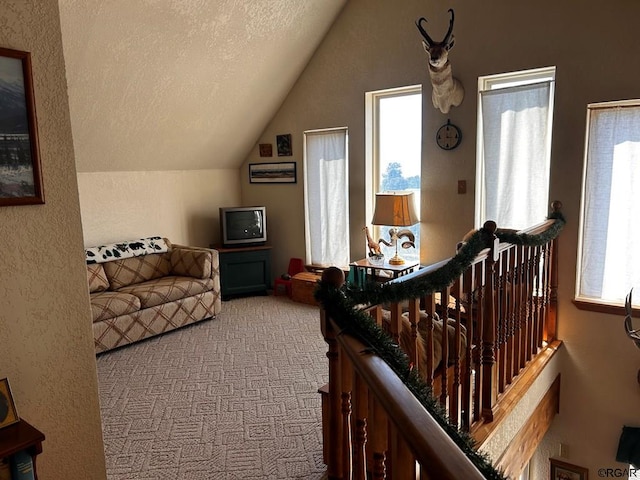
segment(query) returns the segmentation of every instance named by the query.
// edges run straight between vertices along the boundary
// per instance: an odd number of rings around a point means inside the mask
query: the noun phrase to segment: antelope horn
[[[624,322],[625,330],[628,337],[633,340],[636,345],[640,349],[640,333],[638,330],[634,330],[632,324],[632,289],[626,297],[625,307],[626,315]]]
[[[452,8],[448,10],[450,14],[451,15],[449,28],[442,42],[443,46],[447,44],[451,36],[454,22],[454,12]]]
[[[422,21],[427,22],[427,20],[423,17],[422,17],[416,21],[416,25],[419,30],[427,43],[430,47],[434,45],[433,41],[427,33],[425,29],[422,25]]]

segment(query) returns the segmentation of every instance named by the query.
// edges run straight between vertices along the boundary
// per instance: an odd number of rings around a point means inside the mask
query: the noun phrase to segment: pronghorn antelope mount
[[[448,30],[444,38],[441,42],[434,42],[428,34],[422,24],[426,19],[422,17],[416,21],[416,25],[423,38],[422,44],[429,57],[429,73],[433,89],[432,92],[432,100],[434,107],[438,109],[443,113],[447,114],[452,106],[459,106],[463,100],[464,96],[464,89],[460,81],[452,76],[452,72],[451,65],[448,59],[448,54],[454,43],[454,37],[452,33],[454,21],[454,13],[453,9],[449,9],[450,17],[450,22]]]

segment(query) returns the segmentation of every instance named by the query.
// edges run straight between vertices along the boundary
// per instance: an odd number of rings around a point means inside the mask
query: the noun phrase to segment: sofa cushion
[[[92,318],[93,322],[97,322],[126,314],[132,313],[140,310],[141,303],[138,297],[127,293],[104,291],[105,292],[94,293],[90,295]]]
[[[205,279],[197,279],[192,277],[172,276],[167,276],[162,278],[122,288],[118,292],[128,293],[134,295],[140,299],[140,304],[143,309],[174,301],[179,299],[196,295],[213,289],[213,281],[211,278]]]
[[[176,248],[171,251],[170,262],[171,260],[171,273],[180,276],[188,276],[203,279],[211,276],[212,262],[212,253],[204,250],[192,250],[184,248]]]
[[[103,265],[112,290],[118,290],[123,287],[140,283],[168,275],[170,270],[169,252],[160,254],[151,254],[118,260],[105,263]]]
[[[87,277],[89,288],[90,293],[94,293],[104,291],[108,289],[110,285],[103,267],[102,264],[92,264],[87,266]]]

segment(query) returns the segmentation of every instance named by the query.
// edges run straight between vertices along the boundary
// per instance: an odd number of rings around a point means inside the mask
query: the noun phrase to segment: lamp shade
[[[399,192],[397,193],[377,193],[376,197],[374,215],[371,223],[375,225],[398,226],[410,226],[416,224],[419,220],[415,211],[414,196],[414,192]]]

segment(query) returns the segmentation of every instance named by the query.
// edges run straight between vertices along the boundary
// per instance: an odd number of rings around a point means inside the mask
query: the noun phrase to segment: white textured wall
[[[57,1],[0,0],[0,46],[31,52],[38,128],[46,204],[36,206],[2,207],[0,211],[0,376],[9,378],[19,415],[41,430],[46,436],[43,453],[37,460],[39,479],[106,479],[97,391],[97,383],[84,260],[77,186]]]
[[[219,241],[219,207],[240,205],[239,173],[237,169],[223,170],[169,171],[161,172],[113,172],[79,173],[78,180],[85,247],[155,235],[163,236],[176,243],[206,247]]]
[[[477,76],[554,65],[557,65],[550,199],[562,200],[568,223],[560,238],[559,336],[565,343],[559,367],[562,374],[561,409],[534,463],[535,479],[548,478],[548,457],[563,441],[568,447],[569,461],[591,468],[591,476],[595,476],[599,467],[616,466],[615,455],[622,424],[640,426],[640,391],[635,376],[640,363],[640,353],[623,334],[622,317],[580,311],[570,302],[574,294],[580,191],[587,103],[638,97],[640,39],[636,20],[640,15],[640,2],[619,0],[605,4],[595,0],[558,2],[553,0],[532,2],[492,1],[489,9],[485,2],[407,0],[402,2],[350,0],[280,109],[256,143],[273,143],[278,133],[293,133],[293,159],[299,163],[299,183],[301,178],[303,130],[342,126],[349,127],[350,183],[352,258],[359,258],[366,252],[361,227],[369,222],[364,213],[364,127],[364,95],[367,91],[423,83],[424,93],[422,176],[422,261],[429,262],[450,256],[457,241],[473,226],[477,100]],[[289,256],[304,256],[304,223],[302,186],[255,186],[242,181],[244,201],[268,204],[271,222],[278,222],[275,269],[284,271]],[[450,54],[453,72],[467,88],[465,101],[445,115],[432,108],[425,53],[414,21],[421,16],[427,17],[430,36],[439,40],[447,30],[449,7],[455,8],[455,45]],[[461,146],[451,152],[438,149],[434,141],[436,130],[449,119],[462,128],[463,138]],[[468,194],[457,195],[457,180],[467,180]],[[244,163],[264,161],[254,149]]]

